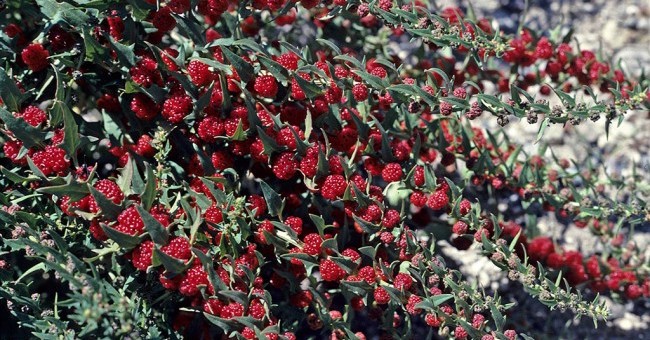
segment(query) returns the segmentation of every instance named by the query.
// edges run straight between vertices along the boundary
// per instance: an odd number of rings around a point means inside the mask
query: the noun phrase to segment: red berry
[[[26,165],[27,161],[25,157],[17,158],[20,153],[20,149],[22,148],[23,144],[22,142],[18,141],[9,140],[4,143],[3,147],[3,151],[6,157],[10,159],[14,163],[18,165]]]
[[[296,171],[299,165],[297,160],[292,152],[285,152],[274,158],[272,171],[278,179],[287,180],[292,178]]]
[[[468,334],[466,330],[461,326],[456,326],[455,330],[454,331],[454,338],[460,340],[468,339],[467,338]]]
[[[254,88],[255,92],[261,96],[268,98],[274,98],[278,91],[278,86],[277,81],[274,76],[268,75],[264,75],[256,78],[254,84]]]
[[[462,199],[459,205],[459,213],[464,216],[465,215],[471,210],[471,203],[470,201],[466,199]]]
[[[224,126],[222,122],[218,117],[212,116],[207,116],[198,123],[197,129],[197,134],[201,140],[205,141],[210,143],[216,141],[217,137],[222,136],[224,132]]]
[[[384,78],[387,76],[387,72],[386,71],[383,67],[379,66],[375,67],[369,73],[380,78]]]
[[[408,291],[411,287],[413,283],[413,281],[412,277],[408,274],[404,273],[398,273],[393,281],[393,285],[396,289],[401,290]]]
[[[49,61],[47,59],[50,55],[48,51],[40,44],[35,43],[31,44],[23,49],[21,55],[23,61],[27,66],[31,70],[35,72],[40,71],[44,69],[49,65]]]
[[[252,195],[248,197],[248,202],[250,205],[249,209],[252,211],[255,211],[255,216],[258,217],[264,214],[267,210],[267,206],[266,202],[264,198],[258,195]]]
[[[130,70],[130,74],[134,82],[144,87],[149,87],[154,84],[162,86],[163,82],[160,72],[157,70],[158,66],[157,62],[153,59],[148,57],[144,57],[134,66]]]
[[[303,240],[304,245],[303,248],[303,252],[309,255],[316,256],[321,252],[322,239],[319,234],[315,233],[311,233],[306,235]]]
[[[361,83],[358,83],[353,86],[352,91],[355,100],[359,102],[365,101],[368,97],[368,89],[366,85]]]
[[[58,147],[47,145],[43,151],[35,152],[31,158],[34,163],[37,167],[45,176],[49,176],[53,174],[61,176],[65,175],[68,171],[70,166],[70,162],[67,158],[66,152],[62,149]]]
[[[290,227],[299,235],[302,233],[303,223],[302,219],[298,217],[290,216],[285,219],[284,223]]]
[[[111,201],[116,204],[120,204],[125,197],[122,191],[118,185],[114,182],[110,180],[106,179],[102,179],[95,183],[93,187]],[[90,195],[88,211],[95,213],[100,210],[94,198]]]
[[[144,223],[137,210],[135,206],[131,206],[120,213],[117,218],[118,224],[114,228],[119,231],[126,234],[133,235],[137,235],[141,234],[144,228]]]
[[[324,281],[338,281],[342,279],[347,273],[333,261],[329,259],[325,260],[321,260],[319,268],[320,268],[321,277],[322,277]]]
[[[300,59],[297,55],[291,52],[287,52],[279,56],[276,61],[281,65],[288,70],[290,70],[295,71],[298,67],[298,63]]]
[[[452,230],[454,234],[461,235],[466,234],[468,230],[468,224],[463,221],[457,221],[453,226]]]
[[[206,64],[197,60],[191,60],[187,67],[187,70],[193,83],[198,86],[204,86],[210,84],[213,78],[213,73],[209,70],[209,66]]]
[[[37,107],[32,105],[30,105],[24,109],[19,113],[14,114],[15,116],[23,119],[32,126],[36,127],[38,126],[47,120],[47,116],[45,112]]]
[[[169,98],[164,101],[162,113],[163,117],[172,123],[180,123],[183,119],[186,116],[191,112],[193,108],[192,99],[188,95],[184,94],[173,95]]]
[[[401,165],[398,163],[390,163],[386,165],[382,171],[382,178],[387,182],[396,182],[401,180],[403,174],[402,171]]]
[[[160,111],[160,107],[150,98],[146,95],[142,93],[137,93],[131,101],[130,106],[131,110],[135,113],[136,117],[143,120],[152,120]]]
[[[445,208],[446,208],[449,203],[449,198],[445,190],[437,190],[432,194],[430,195],[427,201],[427,204],[431,209],[436,210],[441,210]]]
[[[384,305],[382,304],[387,304],[390,300],[390,296],[386,290],[382,287],[378,287],[374,290],[373,294],[374,300],[379,304]]]
[[[325,180],[322,186],[321,191],[322,196],[327,199],[334,200],[343,196],[347,187],[347,182],[342,175],[329,175]]]
[[[171,239],[168,244],[162,247],[161,250],[168,255],[175,258],[186,261],[189,260],[192,254],[191,251],[191,246],[188,239],[184,237],[176,237]]]
[[[153,13],[152,17],[152,21],[153,25],[157,28],[159,32],[167,32],[173,29],[176,25],[176,20],[171,14],[171,8],[168,6],[162,7],[157,11]]]
[[[178,289],[181,294],[187,296],[193,296],[199,294],[199,285],[208,285],[209,282],[207,274],[204,270],[202,265],[197,261],[195,265],[187,271],[184,277],[180,282]],[[241,316],[243,313],[243,306],[242,311]]]
[[[143,271],[147,270],[148,267],[152,265],[152,256],[153,252],[154,244],[151,240],[146,240],[134,249],[131,255],[131,259],[134,266],[135,267],[140,270]]]

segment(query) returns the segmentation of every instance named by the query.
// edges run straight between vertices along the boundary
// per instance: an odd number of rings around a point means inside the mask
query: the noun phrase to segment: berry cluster
[[[49,224],[82,226],[83,240],[74,244],[97,244],[95,261],[127,266],[133,280],[147,281],[156,302],[165,293],[177,300],[174,329],[192,337],[199,323],[203,336],[279,339],[326,335],[334,339],[380,335],[393,339],[412,334],[415,323],[450,338],[515,339],[518,333],[500,315],[507,306],[464,281],[437,253],[437,245],[479,249],[514,280],[522,278],[531,294],[543,301],[555,301],[596,319],[607,314],[599,304],[582,301],[566,288],[547,284],[561,273],[574,288],[632,300],[650,296],[650,278],[635,244],[613,227],[615,218],[634,217],[624,228],[640,224],[648,211],[641,200],[607,201],[614,208],[595,207],[590,197],[607,197],[612,191],[585,174],[577,184],[566,159],[552,162],[539,155],[527,156],[507,139],[480,128],[473,120],[490,111],[503,126],[511,115],[536,123],[539,115],[547,123],[577,122],[604,114],[607,122],[650,102],[650,92],[641,88],[644,80],[632,79],[593,53],[527,30],[513,38],[494,31],[488,19],[470,20],[456,7],[433,13],[423,3],[403,4],[384,0],[374,3],[257,0],[245,6],[221,0],[174,0],[157,3],[147,0],[136,9],[112,8],[98,21],[90,8],[65,14],[36,42],[26,40],[40,23],[4,25],[22,71],[0,73],[3,129],[2,181],[21,204],[31,197],[47,197]],[[550,214],[600,235],[604,250],[580,252],[562,247],[514,212],[503,214],[494,206],[512,200],[527,214]],[[422,43],[421,51],[405,59],[362,43],[367,33],[396,39],[406,34]],[[340,30],[350,20],[361,29],[348,40],[334,35],[311,42],[301,51],[300,25],[317,25],[319,34]],[[603,98],[589,108],[570,95],[579,85],[592,86]],[[547,99],[536,100],[527,90],[541,84],[540,97],[558,96],[563,106],[549,107]],[[495,84],[495,93],[485,93],[487,83]],[[100,115],[100,122],[93,121],[85,111]],[[550,272],[538,273],[538,263]]]

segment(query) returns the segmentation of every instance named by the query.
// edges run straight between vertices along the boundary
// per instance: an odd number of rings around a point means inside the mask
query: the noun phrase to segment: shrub
[[[531,330],[517,329],[506,319],[515,306],[498,297],[505,293],[471,285],[439,250],[445,247],[479,251],[546,306],[599,320],[609,315],[597,292],[623,301],[649,297],[648,261],[629,238],[632,230],[648,225],[647,194],[583,161],[548,156],[544,149],[529,155],[502,130],[483,130],[476,119],[496,119],[501,126],[513,120],[539,125],[538,142],[552,125],[587,124],[603,118],[607,132],[628,113],[649,108],[648,79],[630,77],[597,54],[568,43],[572,37],[523,29],[514,36],[498,31],[491,21],[454,8],[432,10],[421,2],[270,1],[234,2],[207,0],[84,2],[39,0],[32,2],[7,1],[2,16],[0,88],[3,152],[1,166],[0,293],[11,316],[2,336],[65,337],[220,337],[290,339],[309,337],[362,338],[377,336],[400,338],[438,334],[450,338],[513,339]],[[599,248],[571,250],[536,226],[535,216],[553,215],[599,236]],[[405,55],[386,47],[387,42],[409,40],[411,49]],[[516,209],[500,211],[497,205],[514,197]]]

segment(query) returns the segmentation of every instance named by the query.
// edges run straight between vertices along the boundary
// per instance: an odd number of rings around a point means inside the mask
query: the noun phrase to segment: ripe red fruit
[[[368,89],[366,85],[361,83],[358,83],[353,86],[352,91],[354,97],[356,101],[360,102],[365,101],[368,97]]]
[[[31,44],[23,49],[21,55],[23,61],[27,66],[31,70],[35,72],[40,71],[44,69],[49,65],[49,61],[47,59],[50,55],[48,51],[40,44],[35,43]]]
[[[382,171],[382,178],[387,182],[396,182],[401,180],[403,174],[402,171],[401,165],[398,163],[390,163],[386,165]]]
[[[373,296],[376,302],[381,305],[386,304],[390,301],[390,296],[386,290],[382,287],[378,287],[373,291]]]
[[[254,84],[254,88],[255,92],[261,96],[268,98],[274,98],[278,91],[278,86],[277,81],[274,76],[268,75],[264,75],[256,78]]]
[[[187,271],[184,277],[180,282],[178,289],[181,294],[187,296],[193,296],[199,293],[199,285],[208,285],[209,283],[207,274],[204,270],[202,265],[197,261],[195,265]]]
[[[93,187],[111,201],[116,204],[120,204],[124,198],[124,194],[118,185],[114,182],[108,179],[102,179],[95,183]],[[99,206],[98,208],[97,203],[93,197],[89,195],[88,211],[95,213],[99,211]]]
[[[258,195],[252,195],[248,197],[248,202],[250,205],[249,209],[252,211],[255,211],[255,216],[258,217],[264,214],[267,210],[267,206],[266,202],[264,198]]]
[[[462,221],[457,221],[453,226],[452,230],[454,234],[461,235],[466,234],[468,230],[468,224]]]
[[[184,237],[176,237],[171,239],[168,244],[162,247],[161,250],[168,255],[173,257],[184,261],[189,260],[192,254],[191,251],[191,246],[188,239]]]
[[[320,270],[321,276],[324,281],[338,281],[345,277],[346,272],[333,261],[329,259],[321,260],[320,265]]]
[[[144,224],[140,215],[135,207],[136,206],[131,206],[120,213],[117,218],[118,224],[114,226],[115,229],[123,233],[131,235],[137,235],[141,234],[144,228]]]
[[[393,281],[393,285],[396,289],[401,290],[408,291],[411,287],[413,283],[413,279],[412,278],[409,274],[403,273],[398,273],[395,277]]]
[[[30,105],[24,109],[19,113],[15,113],[14,116],[24,119],[29,125],[36,127],[38,126],[47,120],[47,116],[45,112],[37,107],[32,105]]]
[[[20,153],[20,149],[22,148],[23,142],[10,140],[5,142],[3,146],[3,150],[5,157],[9,158],[12,162],[18,165],[26,165],[27,161],[25,157],[17,158]]]
[[[387,76],[387,72],[383,67],[379,66],[375,67],[369,73],[380,78],[384,78]]]
[[[197,60],[192,60],[188,65],[187,70],[193,83],[198,86],[202,86],[210,84],[213,79],[213,73],[209,70],[209,66],[206,64]]]
[[[288,70],[292,70],[293,71],[297,69],[298,67],[299,57],[295,54],[291,52],[287,52],[279,56],[276,61],[281,65]]]
[[[319,234],[315,233],[311,233],[306,235],[303,240],[304,245],[303,248],[303,252],[309,255],[316,256],[321,252],[322,239]]]
[[[527,251],[528,255],[532,261],[539,261],[544,262],[550,254],[555,252],[555,248],[552,240],[548,237],[542,237],[540,236],[530,241],[527,246]]]
[[[297,160],[295,159],[295,155],[291,152],[285,152],[274,158],[272,171],[278,179],[287,180],[292,178],[295,173],[297,169],[299,164]]]
[[[136,117],[143,120],[152,120],[160,111],[160,107],[150,98],[146,95],[142,93],[137,93],[131,101],[130,106],[131,110],[135,113]]]
[[[290,216],[285,219],[284,223],[290,227],[299,235],[302,233],[303,223],[302,219],[298,217]]]
[[[343,196],[347,187],[347,182],[342,175],[329,175],[325,180],[322,186],[321,193],[323,197],[327,199],[334,200]]]
[[[203,120],[199,121],[197,128],[197,134],[201,140],[205,141],[210,143],[216,141],[217,137],[224,135],[224,125],[222,121],[218,117],[212,116],[206,116]]]
[[[188,95],[184,94],[176,94],[165,100],[163,107],[162,113],[163,117],[172,123],[180,123],[186,115],[187,116],[191,112],[193,108],[192,99]]]
[[[462,199],[459,205],[459,213],[464,216],[465,215],[471,210],[471,203],[470,201],[466,199]]]
[[[131,255],[131,259],[134,267],[142,271],[146,271],[148,267],[152,265],[152,256],[153,252],[154,244],[151,240],[146,240],[134,249]]]
[[[437,190],[432,194],[430,195],[427,201],[427,204],[431,209],[436,210],[441,210],[445,208],[446,208],[449,203],[449,198],[445,190]]]
[[[32,160],[37,167],[45,176],[55,175],[64,176],[68,171],[70,166],[70,162],[67,158],[66,152],[62,149],[58,147],[47,145],[44,150],[36,152],[32,155]]]

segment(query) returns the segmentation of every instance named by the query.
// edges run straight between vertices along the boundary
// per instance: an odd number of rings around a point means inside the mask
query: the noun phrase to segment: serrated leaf
[[[269,213],[273,216],[281,216],[284,205],[284,201],[276,191],[265,182],[261,180],[260,184],[267,206]]]
[[[50,186],[42,187],[35,190],[38,192],[55,195],[61,197],[66,195],[69,196],[72,201],[77,201],[82,198],[90,194],[87,184],[74,181],[64,185],[54,186]]]
[[[313,83],[304,79],[298,75],[294,75],[294,78],[298,84],[305,94],[307,98],[312,99],[313,99],[321,95],[323,91],[322,89]]]
[[[340,49],[336,44],[328,40],[319,38],[315,40],[317,41],[317,42],[328,47],[333,51],[334,51],[336,55],[341,55],[342,53]]]
[[[282,65],[275,61],[262,55],[258,55],[257,57],[260,63],[280,82],[284,82],[289,80],[289,75],[287,70]]]
[[[169,233],[166,228],[147,211],[140,205],[136,205],[136,208],[141,217],[144,224],[145,229],[149,234],[153,242],[160,245],[165,245],[169,237]]]
[[[146,173],[147,173],[146,178],[146,182],[144,190],[140,196],[142,204],[145,210],[149,210],[153,204],[156,196],[156,178],[153,170],[151,166],[147,163],[145,163]]]
[[[227,48],[223,46],[221,46],[224,56],[232,65],[234,67],[240,78],[240,79],[246,83],[250,82],[255,76],[254,70],[252,65],[236,54],[231,51]]]
[[[173,274],[178,274],[182,273],[187,270],[188,265],[182,261],[171,256],[165,253],[156,245],[153,250],[153,261],[162,264],[165,270]]]
[[[116,220],[118,216],[123,209],[118,205],[114,203],[103,194],[93,187],[89,185],[88,188],[91,194],[95,200],[98,206],[101,210],[103,215],[110,220]]]
[[[16,138],[23,142],[25,148],[31,148],[40,144],[45,139],[46,133],[43,131],[28,124],[24,119],[16,118],[9,112],[3,108],[0,108],[0,118],[4,123],[7,129],[13,133]]]
[[[108,237],[116,242],[121,247],[127,249],[131,249],[137,247],[141,243],[141,239],[138,237],[123,233],[103,223],[100,223],[100,226]]]
[[[16,84],[14,80],[10,78],[3,68],[0,68],[0,97],[9,110],[16,112],[20,110],[22,99],[23,101],[23,96]]]

